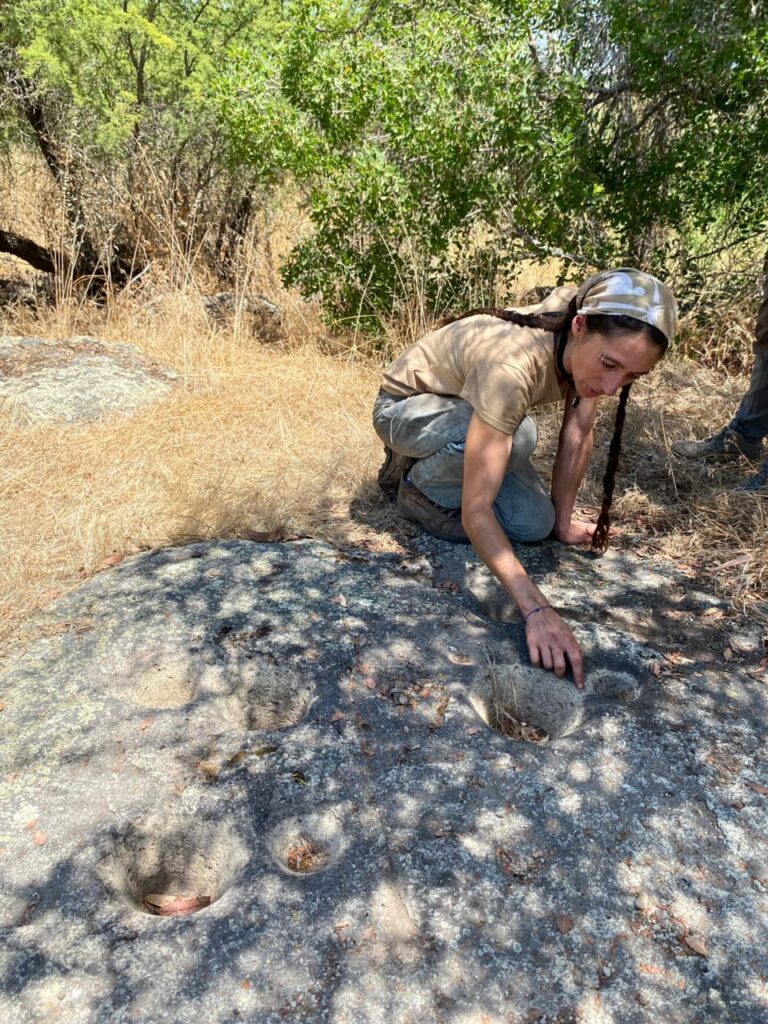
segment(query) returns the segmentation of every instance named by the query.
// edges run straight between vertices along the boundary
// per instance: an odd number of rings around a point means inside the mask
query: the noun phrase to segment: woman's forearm
[[[530,578],[515,555],[509,542],[491,511],[476,510],[463,513],[462,522],[477,554],[499,580],[505,590],[516,603],[523,617],[526,640],[532,664],[554,671],[557,676],[563,676],[570,665],[576,687],[584,686],[584,676],[581,652],[572,631],[549,604],[542,592]]]
[[[513,552],[511,545],[491,510],[479,510],[463,513],[462,523],[476,553],[500,582],[505,591],[515,602],[523,615],[546,602],[544,595],[529,577],[524,568]]]
[[[567,532],[571,522],[577,494],[590,460],[593,448],[593,436],[591,431],[585,436],[562,436],[559,445],[552,472],[551,495],[555,511],[555,534],[561,535]]]

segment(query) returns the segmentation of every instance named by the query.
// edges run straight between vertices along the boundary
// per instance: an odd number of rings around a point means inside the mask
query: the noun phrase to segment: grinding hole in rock
[[[189,659],[168,657],[155,660],[137,670],[128,684],[121,685],[120,690],[116,695],[122,697],[127,696],[136,703],[144,707],[155,709],[168,709],[181,707],[191,702],[197,694],[198,682]]]
[[[241,675],[241,681],[229,697],[224,698],[222,707],[225,724],[234,729],[263,730],[283,729],[295,725],[305,716],[314,696],[314,686],[294,670],[272,665],[261,658],[249,662]]]
[[[529,666],[517,664],[505,665],[489,663],[469,698],[474,708],[485,723],[509,738],[534,743],[542,743],[569,735],[581,727],[590,715],[590,705],[602,698],[627,702],[635,699],[640,693],[640,684],[633,672],[609,669],[595,669],[587,673],[584,690],[578,690],[570,679],[556,677],[553,673]]]
[[[268,848],[273,861],[285,872],[292,875],[311,875],[322,871],[338,860],[342,853],[345,845],[343,833],[338,815],[331,810],[299,816],[280,823],[273,828],[268,838]]]
[[[165,822],[129,829],[115,840],[111,851],[102,863],[102,875],[111,891],[138,910],[151,915],[167,917],[192,914],[213,904],[229,889],[247,862],[247,850],[233,829],[226,825],[207,821],[175,825]]]

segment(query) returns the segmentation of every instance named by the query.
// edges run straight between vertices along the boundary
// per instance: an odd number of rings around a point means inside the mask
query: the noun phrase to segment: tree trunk
[[[35,97],[34,91],[21,72],[11,64],[8,51],[0,53],[0,73],[16,103],[17,109],[31,128],[44,160],[61,191],[66,215],[73,239],[73,250],[78,253],[73,268],[71,259],[51,252],[29,240],[10,232],[0,232],[0,251],[12,252],[39,270],[55,274],[63,269],[72,270],[73,276],[88,281],[87,291],[93,294],[102,294],[110,284],[119,287],[125,286],[142,267],[135,262],[134,253],[125,251],[118,245],[113,245],[109,253],[101,255],[97,244],[85,227],[87,220],[78,199],[79,191],[72,185],[76,182],[78,169],[75,162],[57,146],[48,125],[44,109]]]

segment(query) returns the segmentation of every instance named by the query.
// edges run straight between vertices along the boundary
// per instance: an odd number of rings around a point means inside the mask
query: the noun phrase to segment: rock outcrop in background
[[[12,335],[0,337],[0,410],[26,423],[91,421],[112,413],[128,415],[167,396],[177,378],[176,374],[148,359],[135,348],[127,344],[111,344],[89,336],[76,336],[58,341]]]

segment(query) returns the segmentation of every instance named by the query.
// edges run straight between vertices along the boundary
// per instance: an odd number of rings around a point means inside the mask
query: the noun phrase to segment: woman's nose
[[[623,373],[617,373],[607,374],[603,379],[603,392],[605,396],[612,397],[620,390],[624,382]]]

